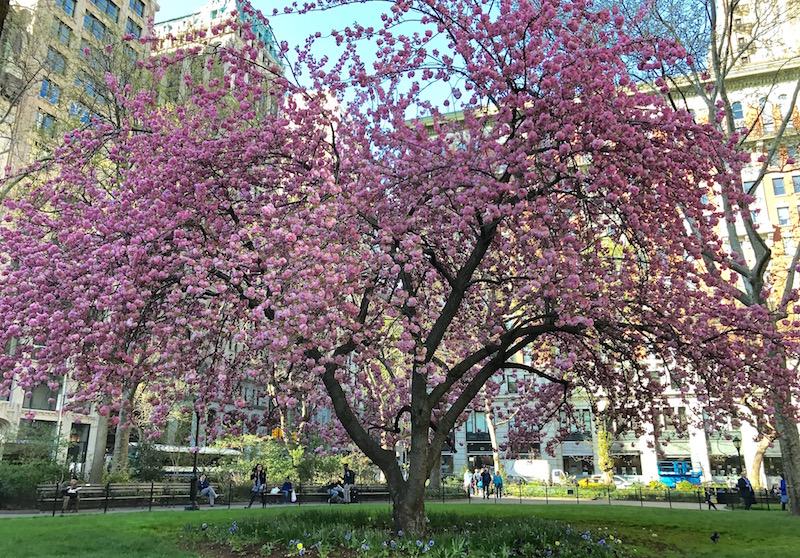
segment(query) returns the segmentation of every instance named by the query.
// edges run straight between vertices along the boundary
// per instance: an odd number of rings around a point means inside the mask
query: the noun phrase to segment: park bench
[[[127,507],[178,506],[188,504],[190,496],[190,483],[160,482],[143,483],[109,483],[105,485],[81,485],[79,492],[79,509],[103,509]],[[45,511],[61,510],[62,492],[68,482],[41,484],[37,486],[37,497],[38,509]],[[224,496],[218,485],[212,484],[217,494],[217,501],[221,500]]]
[[[363,501],[384,501],[389,500],[390,496],[388,489],[386,485],[355,485],[354,489],[356,497],[352,498],[353,503],[359,503]],[[298,501],[298,505],[301,501],[305,503],[329,502],[329,496],[326,485],[304,485],[297,491]]]

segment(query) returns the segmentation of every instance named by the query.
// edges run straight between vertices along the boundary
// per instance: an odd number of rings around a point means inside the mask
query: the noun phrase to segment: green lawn
[[[538,517],[568,522],[574,531],[591,531],[596,540],[606,533],[623,540],[619,548],[629,555],[668,557],[687,556],[744,557],[753,556],[775,558],[800,556],[800,519],[791,518],[780,512],[708,511],[589,505],[584,506],[564,505],[535,506],[531,505],[498,505],[428,504],[431,516],[446,515],[447,522],[475,525],[476,535],[482,520],[512,521],[522,518]],[[279,522],[290,526],[297,533],[316,524],[350,519],[354,522],[362,522],[366,516],[388,516],[388,505],[360,505],[349,507],[293,507],[244,510],[206,509],[196,512],[175,511],[66,516],[0,519],[0,553],[4,558],[85,557],[137,558],[142,557],[197,557],[202,555],[188,550],[205,536],[199,528],[202,523],[217,526],[223,531],[234,521],[243,524],[265,518],[265,526]],[[716,545],[709,538],[714,531],[720,534]],[[288,533],[284,540],[262,542],[278,542],[286,547],[290,537]],[[335,540],[330,556],[337,556]],[[476,549],[469,556],[480,556],[482,552]],[[288,556],[289,552],[284,549],[281,555]]]

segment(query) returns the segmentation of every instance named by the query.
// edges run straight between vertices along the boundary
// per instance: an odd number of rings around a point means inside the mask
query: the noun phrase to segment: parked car
[[[613,482],[617,489],[627,489],[631,487],[633,483],[629,481],[618,475],[613,475]]]
[[[592,475],[578,480],[577,484],[580,486],[589,487],[602,487],[609,486],[609,483],[604,482],[603,475]],[[617,475],[612,476],[613,482],[617,489],[628,489],[633,483]]]

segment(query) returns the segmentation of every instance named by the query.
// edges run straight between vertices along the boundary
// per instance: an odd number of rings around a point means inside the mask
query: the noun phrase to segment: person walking
[[[202,473],[198,481],[197,485],[199,493],[199,496],[208,496],[210,506],[214,508],[215,502],[216,494],[213,488],[210,484],[205,473]]]
[[[466,470],[463,477],[463,483],[465,491],[468,497],[472,494],[472,473],[468,470]]]
[[[349,468],[348,464],[343,465],[344,469],[344,473],[342,478],[342,482],[344,489],[344,499],[347,504],[351,503],[351,490],[355,484],[355,475],[354,471]]]
[[[262,464],[258,463],[251,471],[250,478],[253,484],[251,491],[250,501],[247,508],[251,507],[256,497],[260,496],[262,503],[262,507],[266,507],[266,472],[264,469]]]
[[[743,470],[737,483],[737,487],[739,491],[739,496],[743,499],[745,510],[749,510],[755,501],[755,493],[751,483],[747,477],[746,473]]]
[[[492,478],[490,474],[486,468],[484,468],[481,473],[481,482],[484,490],[483,495],[483,499],[489,499],[490,493],[490,489],[492,482]]]
[[[501,475],[499,471],[495,471],[493,478],[493,481],[495,490],[495,494],[498,499],[502,498],[503,486],[503,480]]]
[[[781,480],[779,488],[781,507],[782,510],[786,510],[786,506],[788,502],[788,494],[785,476],[781,474]]]
[[[715,503],[716,498],[714,490],[709,487],[705,487],[705,499],[709,510],[713,509],[717,510]]]

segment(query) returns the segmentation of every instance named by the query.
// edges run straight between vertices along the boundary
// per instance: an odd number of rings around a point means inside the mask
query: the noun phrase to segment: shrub
[[[49,460],[35,460],[16,463],[4,461],[0,461],[0,505],[5,506],[15,507],[29,504],[36,501],[36,488],[38,484],[53,482],[64,482],[68,477],[69,473],[66,467]]]
[[[676,484],[676,490],[686,492],[694,492],[697,490],[697,486],[693,485],[690,481],[683,480]]]

